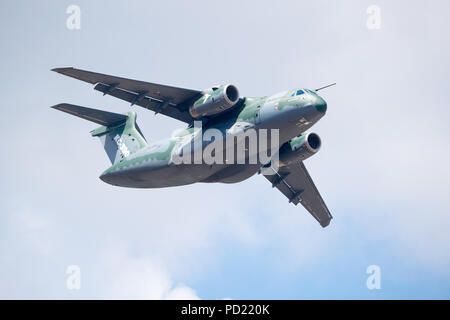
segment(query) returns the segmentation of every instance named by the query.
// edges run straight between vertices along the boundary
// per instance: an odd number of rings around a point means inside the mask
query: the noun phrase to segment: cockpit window
[[[304,94],[304,91],[302,90],[298,90],[296,93],[296,95],[299,95]]]

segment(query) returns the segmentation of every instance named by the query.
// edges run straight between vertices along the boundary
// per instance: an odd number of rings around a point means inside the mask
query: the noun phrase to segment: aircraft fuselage
[[[156,188],[185,185],[200,182],[211,182],[234,183],[242,181],[254,175],[262,167],[261,163],[251,163],[239,164],[234,161],[230,163],[226,162],[209,164],[205,163],[176,163],[174,158],[180,155],[182,148],[188,144],[193,144],[198,135],[210,129],[215,129],[222,133],[224,139],[231,135],[240,136],[251,130],[258,131],[262,129],[270,130],[278,128],[279,142],[278,148],[293,138],[303,133],[313,125],[325,114],[327,106],[325,101],[314,92],[306,89],[296,89],[279,93],[271,96],[256,98],[244,98],[240,100],[236,107],[221,116],[203,121],[201,129],[194,126],[179,130],[169,138],[152,143],[111,166],[99,177],[105,182],[116,186],[140,188]],[[202,152],[212,142],[204,141],[200,146]],[[196,147],[192,147],[190,152],[194,153]],[[279,150],[267,150],[272,152],[276,152]],[[226,142],[222,144],[226,149]],[[267,149],[272,147],[268,144]],[[297,94],[300,90],[302,94]]]

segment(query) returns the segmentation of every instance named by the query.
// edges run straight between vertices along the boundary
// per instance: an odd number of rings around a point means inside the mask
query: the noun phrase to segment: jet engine
[[[189,109],[190,114],[192,117],[197,119],[202,117],[214,115],[222,112],[234,106],[239,100],[239,93],[237,88],[233,85],[229,84],[208,90],[205,92],[203,96],[196,101],[194,103]]]
[[[321,140],[319,136],[315,133],[307,133],[292,139],[286,143],[280,148],[279,158],[281,165],[289,165],[295,162],[302,161],[317,153],[321,146]]]

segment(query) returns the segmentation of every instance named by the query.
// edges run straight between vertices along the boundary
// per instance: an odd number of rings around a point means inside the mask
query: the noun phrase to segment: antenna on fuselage
[[[336,83],[332,83],[332,84],[327,85],[323,87],[321,87],[317,89],[313,90],[315,91],[316,91],[316,92],[329,87],[336,85]]]

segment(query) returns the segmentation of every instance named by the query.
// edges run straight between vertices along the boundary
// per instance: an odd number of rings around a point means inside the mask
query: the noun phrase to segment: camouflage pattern
[[[139,150],[130,147],[131,153],[125,157],[118,151],[120,160],[112,163],[114,164],[99,176],[103,181],[115,185],[127,187],[154,188],[174,186],[200,182],[214,182],[235,183],[246,179],[257,172],[261,165],[240,165],[236,164],[194,165],[183,164],[175,165],[171,159],[185,144],[192,143],[197,128],[191,127],[179,130],[168,139],[146,145],[145,140],[140,138],[130,125],[131,131],[139,144]],[[296,96],[297,89],[284,92],[267,97],[253,98],[243,98],[242,103],[235,112],[230,112],[220,117],[220,121],[204,124],[203,131],[213,128],[223,132],[224,136],[249,129],[267,129],[276,128],[280,129],[280,145],[290,141],[294,143],[301,138],[301,134],[307,130],[325,114],[317,108],[325,103],[321,97],[306,91],[300,96]],[[108,128],[100,127],[92,132],[92,136],[97,136]],[[127,146],[130,142],[127,138],[128,131],[124,131],[121,136]],[[128,124],[132,123],[131,119]]]

